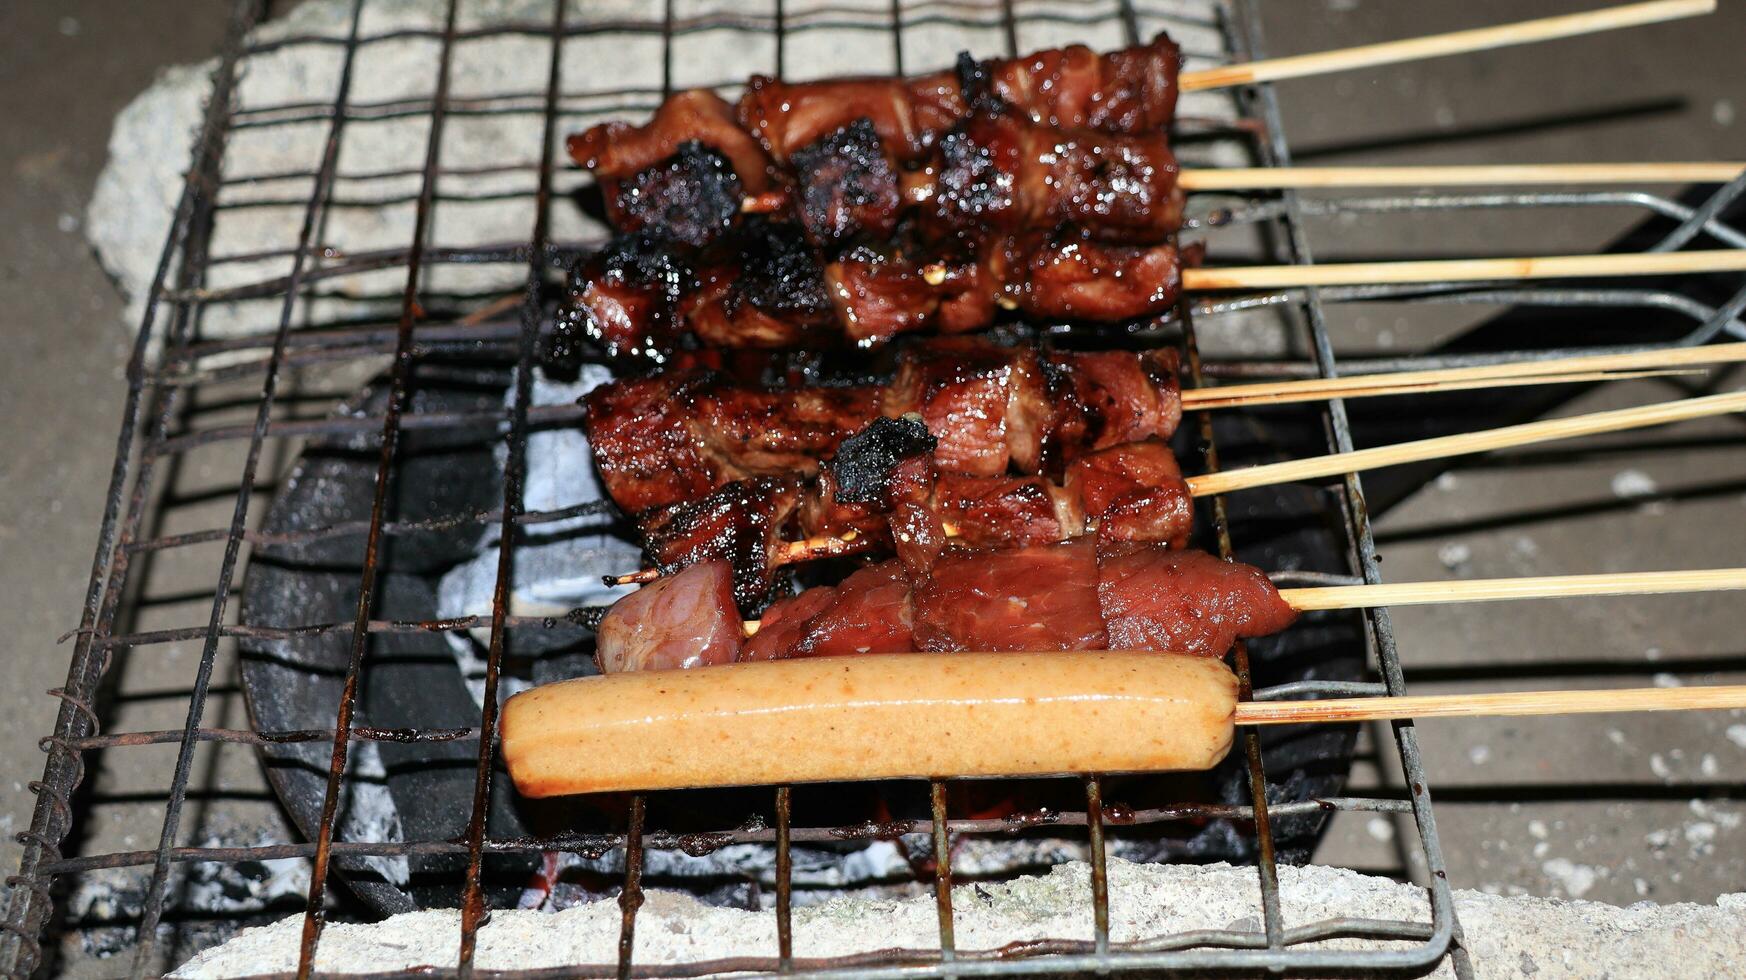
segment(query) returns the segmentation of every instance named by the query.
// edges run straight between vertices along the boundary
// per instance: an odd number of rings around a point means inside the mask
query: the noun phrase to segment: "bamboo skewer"
[[[1279,590],[1279,596],[1292,608],[1300,612],[1389,606],[1530,599],[1665,594],[1746,590],[1746,568],[1573,575],[1375,584]],[[754,635],[761,626],[760,620],[745,620],[742,629],[746,636]]]
[[[1286,589],[1279,593],[1292,608],[1301,611],[1543,598],[1662,594],[1737,590],[1746,589],[1746,567],[1705,570],[1617,573],[1361,585]]]
[[[1746,684],[1682,688],[1646,688],[1603,690],[1562,690],[1448,695],[1421,695],[1293,701],[1240,701],[1236,707],[1235,724],[1255,725],[1386,720],[1438,717],[1490,717],[1728,709],[1746,707]]]
[[[1645,25],[1709,13],[1715,9],[1715,0],[1651,0],[1571,14],[1301,55],[1269,59],[1181,73],[1178,87],[1185,92],[1293,78],[1479,51]]]
[[[1350,398],[1415,393],[1431,390],[1458,390],[1431,386],[1516,382],[1527,383],[1562,383],[1610,372],[1681,368],[1746,361],[1746,342],[1691,347],[1665,348],[1616,354],[1604,354],[1449,369],[1381,373],[1323,379],[1249,383],[1183,390],[1183,408],[1193,410],[1316,400],[1323,398]]]
[[[1372,284],[1668,275],[1736,271],[1746,271],[1746,249],[1716,249],[1676,252],[1347,263],[1311,265],[1267,265],[1223,268],[1185,268],[1181,274],[1182,289],[1194,291]]]
[[[1542,374],[1442,381],[1393,380],[1387,384],[1350,384],[1363,378],[1308,379],[1304,382],[1259,383],[1241,386],[1255,390],[1226,396],[1224,387],[1185,390],[1182,397],[1184,410],[1203,410],[1269,404],[1286,404],[1313,401],[1411,394],[1422,394],[1550,384],[1590,383],[1702,374],[1699,369],[1612,371]],[[1285,386],[1306,382],[1316,386],[1298,390]],[[1391,375],[1377,375],[1378,378],[1395,378]]]
[[[1718,161],[1710,162],[1645,162],[1500,165],[1295,167],[1183,169],[1178,178],[1181,188],[1191,191],[1333,188],[1614,184],[1700,184],[1729,182],[1746,169],[1746,163]]]
[[[1733,392],[1542,421],[1290,461],[1193,476],[1185,479],[1195,497],[1267,485],[1334,476],[1385,466],[1436,459],[1590,435],[1653,426],[1716,415],[1746,411],[1746,392]]]

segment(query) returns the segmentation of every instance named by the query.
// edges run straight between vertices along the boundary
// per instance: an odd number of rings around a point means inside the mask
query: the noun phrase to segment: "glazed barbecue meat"
[[[1044,319],[1116,322],[1163,314],[1173,307],[1180,292],[1182,256],[1174,245],[1134,246],[1100,243],[1084,232],[1061,231],[1045,246],[1023,252],[1007,261],[1022,263],[1022,272],[1006,276],[1009,296],[1018,310]]]
[[[794,154],[795,214],[812,242],[826,247],[857,237],[888,238],[897,227],[900,212],[914,215],[931,234],[982,237],[1073,225],[1106,242],[1155,243],[1179,230],[1185,198],[1178,181],[1180,170],[1163,131],[1129,135],[1035,123],[1013,106],[988,98],[941,138],[931,154],[915,169],[904,171],[895,166],[869,120],[858,120]],[[756,200],[756,208],[780,210],[788,205],[781,193]]]
[[[726,562],[733,572],[733,597],[742,607],[753,608],[769,591],[783,534],[801,500],[801,483],[795,477],[761,477],[729,483],[701,498],[651,512],[643,517],[639,525],[651,558],[664,574],[705,562]]]
[[[753,135],[775,161],[786,164],[801,150],[860,120],[866,120],[895,160],[909,162],[923,155],[939,135],[956,123],[965,111],[959,76],[953,71],[943,71],[911,79],[879,77],[829,79],[791,84],[765,76],[753,76],[735,109],[742,130]]]
[[[1007,551],[950,549],[927,569],[911,569],[898,559],[863,568],[838,586],[812,589],[774,604],[750,641],[739,641],[743,626],[726,595],[728,572],[715,562],[694,567],[618,602],[602,620],[597,655],[603,668],[612,670],[694,666],[723,660],[763,660],[919,650],[927,651],[1111,649],[1167,652],[1206,657],[1221,657],[1236,640],[1266,635],[1288,627],[1297,615],[1259,569],[1196,552],[1168,550],[1156,545],[1112,545],[1083,538]],[[652,592],[654,599],[632,602]]]
[[[878,389],[869,387],[770,389],[732,384],[713,372],[656,375],[646,379],[623,379],[599,386],[581,400],[586,412],[583,423],[596,464],[612,500],[632,516],[702,497],[724,483],[761,475],[809,474],[816,471],[820,459],[877,414]]]
[[[1193,527],[1192,496],[1167,445],[1150,441],[1112,447],[1088,454],[1071,464],[1064,484],[1038,476],[973,477],[938,471],[926,431],[916,421],[881,418],[849,440],[812,482],[767,478],[728,483],[698,500],[653,511],[638,522],[648,551],[659,571],[670,572],[698,560],[723,559],[734,564],[735,593],[743,608],[755,608],[771,587],[780,568],[796,559],[877,549],[892,549],[910,570],[926,569],[946,546],[985,548],[1042,545],[1091,533],[1105,543],[1140,541],[1184,548]],[[904,455],[868,460],[901,439],[910,448]],[[804,539],[815,542],[811,549],[791,556],[787,544]]]
[[[1072,224],[1108,241],[1156,242],[1179,230],[1184,199],[1177,179],[1180,169],[1161,130],[1132,136],[1082,128],[1065,128],[1035,123],[1015,107],[988,98],[939,141],[938,147],[923,167],[904,176],[905,196],[925,222],[939,231],[962,234],[1012,233]]]
[[[577,163],[593,172],[602,194],[609,222],[620,232],[646,232],[696,247],[718,239],[734,225],[746,196],[771,192],[784,178],[759,144],[739,127],[730,104],[708,90],[690,90],[668,97],[645,125],[637,126],[618,121],[602,123],[567,138],[567,149]]]
[[[987,61],[978,66],[979,75],[991,93],[1026,112],[1034,121],[1060,127],[1081,127],[1123,134],[1136,134],[1166,129],[1172,124],[1179,92],[1180,48],[1165,34],[1159,33],[1148,44],[1100,54],[1083,45],[1039,51],[1022,57]]]
[[[912,162],[920,159],[966,112],[965,81],[1013,105],[1034,121],[1058,127],[1088,127],[1114,133],[1133,134],[1168,128],[1175,115],[1180,49],[1163,33],[1147,44],[1101,55],[1082,45],[1041,51],[1023,57],[976,62],[963,57],[957,70],[912,78],[853,78],[787,83],[760,76],[754,77],[737,105],[738,118],[778,162],[788,162],[797,151],[858,120],[867,118],[896,161]]]
[[[971,337],[937,341],[906,351],[894,381],[887,386],[765,388],[732,383],[713,373],[667,373],[606,383],[583,398],[584,426],[608,494],[626,513],[634,515],[696,499],[727,482],[753,476],[812,475],[847,437],[875,419],[914,413],[941,442],[934,454],[941,471],[982,476],[1004,475],[1011,466],[1029,472],[1119,443],[1170,436],[1181,419],[1175,351],[1039,354],[1031,347],[1003,348]]]
[[[635,357],[660,359],[677,344],[679,299],[693,276],[684,255],[668,241],[645,232],[616,237],[598,252],[578,262],[570,271],[565,302],[560,305],[553,331],[545,349],[545,362],[568,373],[576,371],[590,341],[609,357]]]
[[[992,325],[1001,306],[1044,319],[1116,322],[1165,313],[1174,306],[1181,284],[1181,257],[1175,245],[1130,246],[1105,243],[1073,229],[990,238],[970,244],[953,238],[928,245],[902,239],[889,243],[857,242],[828,263],[806,240],[799,226],[751,215],[699,251],[648,232],[616,239],[601,252],[576,264],[557,323],[558,350],[578,350],[589,341],[611,357],[637,357],[663,364],[684,348],[683,335],[714,348],[770,350],[841,343],[874,348],[903,333],[933,330],[948,334],[978,331]]]

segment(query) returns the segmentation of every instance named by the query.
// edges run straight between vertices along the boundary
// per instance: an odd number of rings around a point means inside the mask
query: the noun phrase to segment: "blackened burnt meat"
[[[891,485],[898,467],[905,461],[933,452],[938,443],[918,418],[881,418],[846,439],[825,466],[835,486],[835,499],[846,503],[865,504],[889,500]]]
[[[731,483],[699,499],[649,513],[639,523],[650,556],[663,572],[670,572],[702,562],[720,560],[732,567],[734,597],[742,607],[753,607],[769,591],[776,566],[773,550],[781,544],[781,533],[800,502],[800,480],[790,477],[765,477]]]
[[[818,254],[794,225],[753,216],[740,223],[733,232],[699,254],[695,290],[679,304],[687,328],[706,345],[720,347],[780,348],[794,346],[823,334],[833,321],[833,310],[825,289],[824,270]]]
[[[898,173],[870,119],[861,118],[794,153],[792,162],[797,175],[799,200],[798,217],[810,240],[822,246],[843,241],[858,233],[886,238],[894,232],[900,206]]]
[[[616,181],[613,192],[604,196],[609,223],[622,232],[651,231],[692,246],[704,246],[727,231],[739,214],[746,191],[735,169],[725,156],[696,140],[682,142],[673,156]]]
[[[547,365],[565,374],[574,373],[590,342],[608,357],[656,357],[676,344],[678,300],[691,283],[691,272],[682,252],[666,239],[646,233],[617,236],[598,252],[579,260],[570,271],[565,299],[558,311],[553,333],[544,352]]]
[[[681,92],[666,98],[648,123],[639,126],[619,121],[606,122],[569,137],[566,146],[574,161],[596,174],[609,198],[615,192],[605,183],[621,181],[673,157],[685,143],[697,142],[726,157],[747,193],[760,193],[769,188],[773,180],[771,161],[759,143],[739,126],[732,107],[714,92],[698,89]]]

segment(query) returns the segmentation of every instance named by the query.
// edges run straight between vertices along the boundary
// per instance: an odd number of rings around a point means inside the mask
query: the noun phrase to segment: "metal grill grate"
[[[633,798],[625,835],[547,840],[492,838],[487,818],[506,630],[546,628],[550,621],[508,614],[515,532],[589,510],[524,511],[521,497],[530,427],[570,421],[573,411],[531,406],[529,369],[552,278],[589,241],[556,238],[552,202],[578,179],[556,162],[555,143],[579,118],[646,111],[675,86],[677,41],[698,32],[728,30],[769,40],[779,75],[816,31],[854,31],[889,40],[892,68],[906,70],[906,36],[919,29],[993,32],[1016,52],[1025,26],[1114,27],[1131,43],[1181,15],[1130,1],[1065,8],[1014,0],[894,0],[888,5],[779,0],[763,15],[724,7],[681,17],[673,0],[651,15],[607,20],[555,3],[547,22],[463,26],[459,0],[449,0],[444,29],[367,31],[371,0],[353,0],[347,33],[248,40],[263,12],[260,0],[237,0],[193,157],[128,368],[128,391],[106,511],[54,732],[43,741],[48,758],[5,926],[4,971],[22,977],[39,965],[57,877],[104,868],[151,868],[131,972],[150,973],[175,865],[298,857],[313,859],[302,962],[307,971],[320,933],[331,862],[340,856],[460,854],[461,974],[471,974],[475,936],[487,912],[481,868],[488,853],[625,848],[620,961],[563,971],[568,975],[652,975],[631,959],[645,850],[684,847],[679,836],[644,826],[645,800]],[[944,782],[933,784],[931,819],[884,826],[884,833],[930,833],[938,860],[939,947],[817,960],[796,959],[791,941],[791,843],[841,839],[841,828],[791,826],[789,791],[775,790],[776,825],[722,831],[718,842],[775,844],[777,955],[659,967],[662,976],[753,970],[852,978],[1138,969],[1417,970],[1450,956],[1458,976],[1468,976],[1414,726],[1390,729],[1410,791],[1406,799],[1357,796],[1270,805],[1258,737],[1243,736],[1252,804],[1186,803],[1123,814],[1134,825],[1234,817],[1252,827],[1260,871],[1260,927],[1110,940],[1103,784],[1087,777],[1084,810],[1057,814],[1055,827],[1084,828],[1092,849],[1093,940],[1045,940],[993,951],[957,950],[953,932],[951,837],[1008,833],[1008,820],[951,818]],[[1183,304],[1169,330],[1186,333],[1191,375],[1338,374],[1324,304],[1375,301],[1653,309],[1690,322],[1683,344],[1745,333],[1746,287],[1717,307],[1665,289],[1431,285],[1290,291]],[[1320,810],[1410,814],[1428,877],[1426,922],[1341,918],[1287,927],[1281,914],[1273,821]],[[301,742],[333,744],[321,833],[315,841],[223,847],[181,843],[195,748],[205,741],[256,746]],[[477,743],[472,815],[461,840],[337,840],[335,814],[352,744],[372,740]],[[222,642],[319,634],[349,635],[352,655],[334,728],[295,732],[208,727],[204,719]],[[477,727],[394,731],[352,725],[359,680],[368,668],[372,634],[489,628],[485,707]],[[1291,191],[1233,208],[1217,220],[1264,230],[1282,261],[1312,262],[1306,216],[1561,206],[1627,206],[1679,223],[1657,247],[1673,250],[1701,234],[1743,248],[1746,236],[1717,217],[1746,184],[1738,180],[1695,208],[1650,195],[1606,192],[1413,196],[1304,201]],[[425,623],[371,619],[379,549],[387,539],[451,526],[504,524],[492,615]],[[267,448],[298,437],[379,433],[376,494],[369,519],[270,534],[248,526]],[[354,621],[276,626],[235,622],[229,602],[243,547],[363,537],[363,585]],[[422,521],[390,521],[384,505],[402,431],[501,423],[508,451],[501,507]],[[159,842],[149,849],[63,856],[88,753],[176,745]],[[201,645],[184,727],[100,734],[98,694],[117,652],[188,641]],[[144,561],[206,544],[223,548],[205,623],[126,632],[120,613]],[[507,414],[409,412],[407,383],[418,355],[459,350],[517,363],[517,382]],[[245,443],[232,517],[227,526],[166,533],[151,519],[161,486],[183,457],[215,443]],[[238,133],[296,126],[324,127],[324,151],[315,169],[246,177],[249,186],[308,184],[309,194],[227,203],[226,146]],[[290,370],[343,367],[392,354],[391,394],[382,413],[299,419],[282,412],[282,380]],[[443,266],[525,267],[517,317],[479,322],[423,322],[425,272]],[[251,60],[298,48],[331,49],[342,61],[334,99],[238,107],[238,84]],[[469,44],[507,36],[542,39],[551,51],[543,90],[451,94],[453,58]],[[1200,362],[1195,337],[1232,313],[1277,306],[1299,324],[1308,359]],[[388,40],[426,40],[441,50],[431,95],[354,101],[350,87],[359,53]],[[317,285],[374,270],[402,275],[396,325],[309,325],[304,309]],[[490,165],[444,166],[443,127],[453,119],[531,114],[544,123],[537,161],[515,146]],[[490,202],[532,199],[533,226],[525,241],[446,246],[431,227],[437,199]],[[341,173],[339,163],[348,125],[392,118],[426,119],[429,129],[422,167]],[[564,45],[584,36],[652,40],[660,46],[661,84],[638,87],[565,72]],[[1235,651],[1243,696],[1400,695],[1406,690],[1386,609],[1362,614],[1381,684],[1311,683],[1252,691],[1245,650]],[[328,214],[347,206],[413,208],[412,232],[397,247],[333,254],[321,241]],[[214,255],[213,231],[237,209],[273,205],[302,207],[300,236],[291,248]],[[1289,164],[1290,150],[1270,86],[1241,92],[1242,120],[1227,130],[1268,164]],[[179,428],[178,412],[205,385],[257,382],[250,422]],[[1348,474],[1338,495],[1355,579],[1381,580],[1361,480]],[[216,305],[251,299],[278,304],[275,329],[209,339],[201,320]],[[1258,18],[1251,4],[1219,4],[1210,22],[1238,58],[1260,57]],[[286,273],[213,285],[213,270],[279,259]],[[1330,450],[1353,448],[1345,406],[1334,401],[1322,417]],[[1522,355],[1407,357],[1365,365],[1399,368],[1468,364]],[[416,179],[417,191],[348,200],[339,187]],[[1337,936],[1399,941],[1385,950],[1355,951],[1310,945]],[[1213,506],[1221,551],[1233,549],[1223,498]],[[1207,467],[1219,466],[1210,420],[1198,421]]]

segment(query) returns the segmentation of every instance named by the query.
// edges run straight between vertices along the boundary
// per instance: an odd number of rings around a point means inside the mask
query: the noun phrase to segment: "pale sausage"
[[[582,793],[915,777],[990,777],[1104,772],[1205,770],[1219,762],[1230,749],[1238,689],[1233,673],[1218,659],[1143,652],[896,654],[729,664],[688,670],[633,672],[563,681],[518,694],[504,705],[501,750],[516,787],[525,796],[537,798]]]

